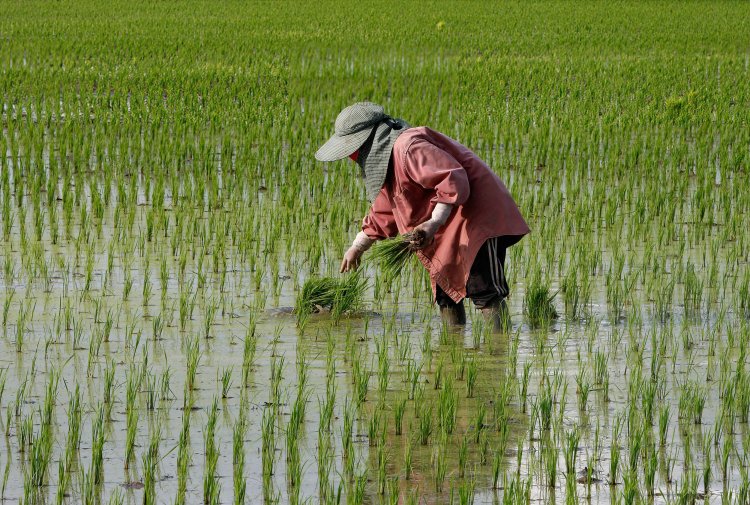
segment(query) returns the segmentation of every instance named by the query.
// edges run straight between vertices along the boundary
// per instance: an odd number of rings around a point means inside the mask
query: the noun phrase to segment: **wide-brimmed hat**
[[[360,149],[356,162],[363,170],[368,199],[374,200],[385,181],[393,145],[398,136],[410,126],[404,121],[385,114],[382,106],[369,102],[358,102],[343,109],[336,118],[334,135],[316,152],[315,157],[321,161],[333,161],[345,158]]]
[[[382,106],[368,102],[359,102],[345,108],[338,115],[335,122],[334,133],[326,143],[318,149],[315,155],[316,160],[327,162],[342,159],[352,154],[363,145],[370,135],[373,128],[386,116]]]

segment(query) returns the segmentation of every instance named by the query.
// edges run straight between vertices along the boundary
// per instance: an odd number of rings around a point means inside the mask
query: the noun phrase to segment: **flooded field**
[[[459,503],[749,503],[750,381],[746,355],[750,336],[750,182],[748,174],[750,93],[747,50],[731,34],[746,31],[747,6],[734,4],[629,4],[615,15],[597,4],[574,2],[564,17],[558,4],[473,6],[475,17],[447,3],[432,12],[412,6],[408,21],[391,11],[375,29],[343,5],[190,4],[190,14],[170,4],[114,4],[114,21],[84,1],[68,11],[56,4],[15,5],[0,23],[1,47],[0,247],[0,494],[7,503]],[[430,296],[429,281],[415,261],[398,280],[386,280],[366,255],[362,268],[369,282],[363,310],[336,318],[324,313],[300,319],[293,309],[300,288],[311,275],[333,275],[368,206],[354,163],[315,163],[312,152],[329,136],[338,109],[361,97],[383,102],[394,115],[444,131],[475,150],[504,179],[533,231],[507,253],[509,327],[494,333],[467,303],[470,320],[464,328],[444,327]],[[585,25],[584,44],[569,39],[568,13]],[[315,26],[345,27],[354,31],[348,40]],[[635,35],[623,27],[636,20],[646,23]],[[540,33],[527,28],[544,20],[550,28]],[[536,316],[541,307],[557,317]]]

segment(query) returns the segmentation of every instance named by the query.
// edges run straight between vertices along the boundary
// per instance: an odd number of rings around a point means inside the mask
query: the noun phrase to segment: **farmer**
[[[448,324],[464,324],[466,320],[463,299],[467,296],[497,330],[502,327],[505,298],[510,294],[504,271],[506,248],[514,244],[530,231],[519,210],[504,184],[477,155],[456,141],[427,127],[411,127],[404,121],[385,114],[382,107],[374,103],[360,102],[343,109],[335,121],[335,134],[314,154],[319,161],[332,161],[350,157],[361,169],[371,207],[363,222],[362,228],[345,254],[341,266],[342,272],[356,269],[364,252],[377,240],[412,232],[411,247],[430,275],[435,303],[439,305],[442,319]]]

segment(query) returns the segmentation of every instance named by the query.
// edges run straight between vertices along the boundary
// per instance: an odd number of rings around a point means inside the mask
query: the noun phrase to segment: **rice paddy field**
[[[3,503],[110,504],[277,503],[504,503],[750,503],[750,369],[747,355],[750,338],[750,5],[746,2],[372,2],[97,2],[0,2],[0,306],[0,491]],[[380,103],[393,115],[443,132],[475,150],[505,181],[534,231],[507,252],[510,326],[493,333],[471,307],[463,329],[443,328],[422,267],[410,262],[399,276],[386,276],[368,256],[354,281],[338,274],[339,262],[368,208],[358,168],[350,160],[323,165],[312,154],[330,136],[338,110],[363,98]],[[355,311],[292,311],[307,280],[332,277],[364,294]]]

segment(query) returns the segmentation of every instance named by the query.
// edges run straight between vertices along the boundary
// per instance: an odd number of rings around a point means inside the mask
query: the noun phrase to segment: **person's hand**
[[[357,247],[353,246],[348,249],[344,255],[340,268],[340,272],[342,273],[357,269],[359,265],[361,257],[364,251]]]
[[[409,233],[411,234],[410,241],[410,248],[413,250],[421,250],[431,245],[434,241],[434,237],[441,224],[429,219],[416,227]]]

